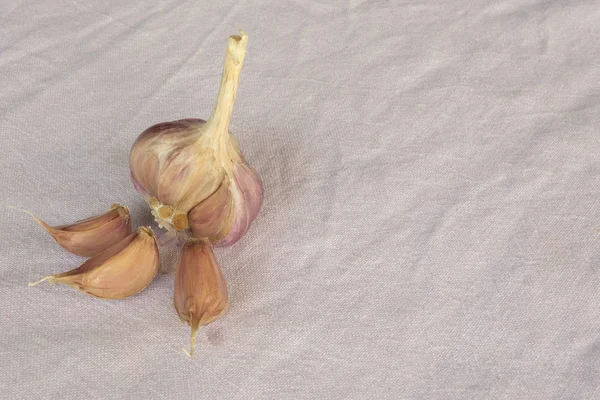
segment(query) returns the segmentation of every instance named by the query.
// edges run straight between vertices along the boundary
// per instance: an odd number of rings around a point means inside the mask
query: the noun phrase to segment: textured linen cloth
[[[600,89],[600,2],[594,0],[257,1],[0,0],[0,223],[0,399],[600,399]],[[180,350],[189,346],[189,326],[180,322],[172,306],[173,272],[171,262],[162,263],[163,271],[144,292],[123,301],[99,300],[62,285],[27,286],[28,282],[78,266],[84,260],[66,252],[27,215],[6,207],[21,206],[55,226],[102,213],[114,202],[129,205],[135,226],[152,224],[150,213],[129,182],[128,150],[139,133],[154,123],[190,117],[208,118],[216,98],[227,38],[241,27],[250,35],[231,127],[250,163],[260,172],[267,190],[263,209],[247,235],[233,247],[215,250],[230,290],[230,310],[223,318],[199,331],[196,357],[190,359]]]

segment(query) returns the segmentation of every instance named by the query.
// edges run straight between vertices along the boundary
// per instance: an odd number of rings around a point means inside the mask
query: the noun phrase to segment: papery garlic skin
[[[194,237],[206,239],[217,246],[231,245],[239,240],[246,232],[260,209],[263,199],[263,185],[258,173],[247,164],[241,152],[237,141],[228,130],[248,36],[242,32],[240,36],[233,36],[229,38],[218,99],[210,118],[206,121],[199,119],[186,119],[154,125],[142,133],[133,144],[130,154],[131,179],[136,190],[143,195],[160,227],[173,231],[188,232]]]
[[[139,136],[132,147],[130,155],[130,166],[134,185],[144,196],[148,203],[158,209],[158,205],[171,207],[175,214],[187,214],[190,209],[206,198],[217,189],[223,178],[224,172],[217,162],[212,148],[201,145],[198,141],[202,135],[205,121],[198,119],[186,119],[153,125]]]
[[[228,294],[225,280],[215,258],[212,247],[207,240],[193,238],[186,241],[181,252],[176,269],[174,295],[174,306],[180,318],[191,326],[191,346],[189,354],[193,355],[197,332],[200,326],[213,322],[225,313],[228,307]]]
[[[29,286],[33,286],[45,281],[52,283],[63,283],[93,296],[105,299],[122,299],[133,295],[141,291],[151,283],[158,271],[159,259],[158,247],[151,227],[140,227],[136,232],[131,234],[112,246],[88,260],[79,267],[64,273],[47,276]]]
[[[235,183],[231,189],[233,209],[232,216],[232,220],[229,229],[224,236],[214,242],[214,246],[227,246],[235,243],[246,234],[251,224],[258,214],[262,205],[264,191],[262,182],[257,172],[247,164],[243,163],[235,163],[233,166],[233,179]],[[225,233],[225,230],[220,231]]]
[[[85,257],[91,257],[101,252],[122,240],[131,233],[131,221],[129,211],[127,207],[115,203],[106,213],[67,225],[57,226],[52,227],[28,211],[20,210],[29,214],[49,233],[59,245],[74,254]]]

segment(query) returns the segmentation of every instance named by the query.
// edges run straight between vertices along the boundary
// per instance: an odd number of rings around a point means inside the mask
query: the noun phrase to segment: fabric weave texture
[[[596,0],[257,1],[0,0],[0,226],[0,399],[591,399],[600,397],[600,163],[600,3]],[[129,181],[128,152],[138,134],[155,123],[185,118],[208,118],[216,98],[227,38],[241,28],[250,35],[231,127],[249,162],[261,174],[265,187],[265,205],[247,235],[234,246],[215,250],[230,292],[230,310],[220,320],[199,330],[196,356],[191,360],[180,350],[189,344],[189,326],[180,323],[172,304],[174,253],[163,254],[163,272],[144,292],[123,301],[102,301],[61,285],[27,286],[28,282],[76,267],[84,260],[62,250],[30,217],[7,206],[24,207],[54,226],[99,214],[116,202],[130,206],[135,226],[153,224],[149,211]]]

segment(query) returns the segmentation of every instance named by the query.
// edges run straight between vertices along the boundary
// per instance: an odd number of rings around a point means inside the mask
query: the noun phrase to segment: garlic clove
[[[243,162],[233,164],[233,179],[230,185],[226,180],[216,192],[190,211],[190,229],[194,237],[206,238],[217,247],[232,245],[245,235],[251,224],[256,217],[262,205],[264,191],[262,182],[258,174],[252,167]]]
[[[206,199],[194,207],[188,214],[190,230],[194,237],[203,238],[209,238],[211,241],[223,238],[231,228],[232,204],[230,186],[228,181],[224,180],[217,190]]]
[[[18,209],[29,214],[43,227],[48,231],[59,245],[69,251],[77,255],[85,257],[90,257],[95,255],[117,243],[131,233],[131,224],[129,211],[127,207],[122,205],[114,204],[106,213],[67,225],[52,227],[28,211]]]
[[[244,163],[237,163],[233,165],[233,171],[234,183],[231,187],[231,192],[233,200],[232,220],[229,229],[224,237],[212,243],[218,247],[232,245],[245,235],[253,221],[256,217],[262,205],[264,191],[262,182],[259,176],[253,168]]]
[[[258,173],[249,165],[245,163],[234,164],[233,172],[235,181],[244,198],[250,224],[255,219],[259,212],[262,205],[264,193],[264,187],[261,179]]]
[[[176,269],[174,295],[174,306],[180,318],[191,326],[191,339],[189,356],[193,355],[197,332],[200,326],[213,322],[225,313],[228,307],[228,298],[226,282],[218,265],[209,241],[193,238],[186,241],[181,252]]]
[[[158,183],[157,198],[164,204],[171,205],[177,214],[186,214],[198,203],[198,199],[205,199],[219,187],[223,178],[223,171],[216,161],[212,149],[193,145],[181,149],[177,157],[173,158],[159,176]]]
[[[91,258],[79,267],[64,273],[47,276],[29,285],[34,286],[44,281],[52,283],[63,283],[93,296],[105,299],[122,299],[133,295],[141,291],[149,285],[158,271],[159,259],[158,247],[155,238],[154,233],[150,227],[140,227],[136,232],[129,235],[104,251]]]

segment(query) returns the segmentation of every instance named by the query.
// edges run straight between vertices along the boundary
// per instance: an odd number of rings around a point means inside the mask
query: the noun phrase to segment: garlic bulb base
[[[188,221],[187,214],[173,209],[171,206],[162,204],[159,200],[153,197],[148,202],[151,212],[155,219],[155,220],[159,227],[168,230],[175,228],[178,231],[185,231],[188,227]]]

